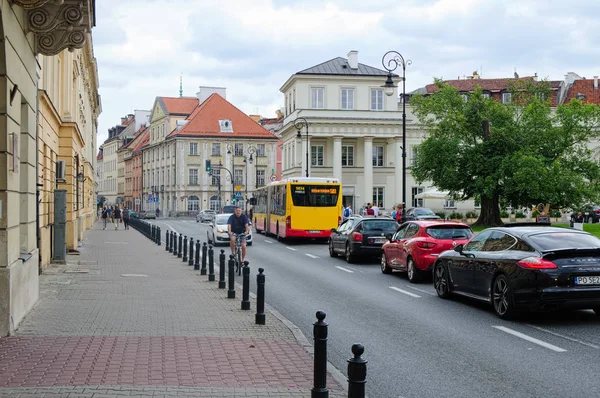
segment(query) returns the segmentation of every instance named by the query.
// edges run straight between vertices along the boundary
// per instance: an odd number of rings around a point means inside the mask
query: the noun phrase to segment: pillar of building
[[[357,206],[368,203],[371,203],[373,200],[373,137],[364,137],[364,184],[363,197],[361,203],[357,204]]]

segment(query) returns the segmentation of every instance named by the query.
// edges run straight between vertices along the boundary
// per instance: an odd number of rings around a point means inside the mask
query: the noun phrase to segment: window
[[[243,156],[244,154],[244,147],[242,143],[235,143],[234,148],[234,156]]]
[[[384,199],[384,187],[374,187],[373,190],[373,199],[372,203],[379,206],[380,208],[383,207]]]
[[[189,185],[198,185],[198,169],[189,169]]]
[[[469,97],[469,95],[467,94],[461,94],[462,99],[466,102],[468,101]]]
[[[194,196],[194,195],[188,197],[188,211],[199,211],[199,206],[200,202],[198,196]]]
[[[383,110],[383,94],[384,94],[382,89],[372,89],[371,92],[371,110]]]
[[[166,185],[170,185],[170,169],[168,169],[167,172],[167,178]]]
[[[504,233],[499,231],[493,231],[489,238],[485,242],[481,250],[487,252],[502,251],[507,250],[511,247],[516,243],[516,239],[510,235]]]
[[[487,238],[491,235],[492,231],[487,230],[489,231],[484,231],[475,236],[465,245],[463,250],[466,251],[480,251],[482,248]]]
[[[324,109],[324,88],[322,87],[314,87],[312,88],[311,89],[311,108],[316,109]]]
[[[193,143],[189,143],[189,155],[197,156],[198,154],[198,143],[192,142]]]
[[[294,206],[326,207],[332,207],[337,205],[340,187],[335,185],[312,185],[292,184],[290,187],[292,198]],[[285,186],[279,186],[277,187],[285,190]]]
[[[350,167],[354,166],[354,147],[352,146],[342,146],[342,166],[345,167]]]
[[[256,156],[266,156],[266,144],[257,144],[256,149]]]
[[[373,157],[372,161],[374,167],[383,167],[384,165],[384,147],[382,146],[373,146]]]
[[[341,109],[348,110],[353,110],[354,108],[354,89],[350,88],[342,88],[341,91]]]
[[[446,208],[456,208],[454,200],[452,200],[448,199],[444,201],[443,207]]]
[[[490,97],[490,93],[483,93],[482,95],[484,99],[489,99]]]
[[[220,200],[219,202],[219,197],[215,195],[216,196],[211,196],[209,203],[209,208],[212,210],[218,211],[220,206],[219,207]]]
[[[311,165],[314,166],[324,166],[324,146],[320,145],[314,145],[312,146],[311,147]]]
[[[234,184],[237,185],[244,185],[243,182],[243,170],[241,169],[234,169]]]
[[[220,156],[221,154],[221,150],[220,143],[212,143],[212,150],[211,155],[214,156]]]
[[[266,174],[266,170],[264,169],[256,169],[256,186],[258,187],[265,186]]]
[[[423,205],[423,199],[421,198],[415,198],[415,196],[423,192],[425,188],[419,187],[412,187],[411,192],[411,197],[412,207],[422,207]]]
[[[292,107],[292,111],[294,111],[296,109],[295,104],[296,95],[296,91],[294,88],[293,92]]]
[[[216,186],[220,185],[220,174],[221,170],[219,169],[212,169],[211,171],[212,175],[211,184],[212,186]]]
[[[502,102],[503,104],[507,104],[511,102],[512,100],[512,94],[507,92],[503,92],[505,93],[502,93]]]
[[[412,152],[411,165],[414,166],[415,166],[417,158],[418,158],[419,150],[418,146],[413,146],[412,148]]]

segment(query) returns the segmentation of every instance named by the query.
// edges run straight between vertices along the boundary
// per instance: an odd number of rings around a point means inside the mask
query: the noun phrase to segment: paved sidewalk
[[[23,322],[14,336],[0,339],[0,396],[41,397],[181,396],[210,397],[309,397],[313,378],[313,363],[306,347],[284,323],[271,314],[267,314],[267,326],[254,325],[255,301],[250,311],[240,311],[241,290],[236,292],[236,299],[226,299],[227,292],[169,253],[134,230],[103,230],[98,222],[87,234],[77,256],[70,255],[66,265],[51,265],[40,278],[40,301]],[[331,398],[346,396],[345,388],[330,377],[328,383]]]

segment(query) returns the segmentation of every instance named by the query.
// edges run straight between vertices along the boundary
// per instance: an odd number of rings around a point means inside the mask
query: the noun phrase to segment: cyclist
[[[230,237],[230,245],[232,253],[235,255],[235,243],[236,239],[235,235],[245,234],[241,236],[242,262],[245,261],[246,251],[246,237],[245,235],[249,233],[249,221],[246,215],[242,213],[242,209],[238,206],[235,207],[234,213],[229,217],[228,222],[228,233]]]

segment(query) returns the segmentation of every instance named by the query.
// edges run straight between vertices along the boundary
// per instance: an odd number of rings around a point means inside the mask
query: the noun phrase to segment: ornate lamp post
[[[244,202],[246,211],[248,208],[248,176],[249,172],[248,165],[249,165],[253,164],[253,160],[254,160],[253,156],[256,152],[256,148],[251,144],[250,143],[247,150],[248,156],[244,156],[244,163],[246,163],[245,184],[245,200]]]
[[[305,125],[306,127],[306,177],[309,177],[309,124],[305,118],[301,117],[294,119],[294,127],[298,130],[297,134],[297,138],[302,138],[301,128],[302,129]]]
[[[384,85],[382,86],[386,95],[391,96],[394,94],[396,86],[392,78],[392,72],[396,70],[398,67],[402,67],[402,75],[400,79],[402,80],[402,103],[403,107],[402,118],[402,196],[402,209],[403,213],[402,218],[404,218],[404,213],[406,209],[406,111],[405,76],[406,66],[412,64],[412,60],[405,60],[403,56],[398,52],[394,51],[389,51],[382,57],[382,66],[388,71],[387,78]]]

